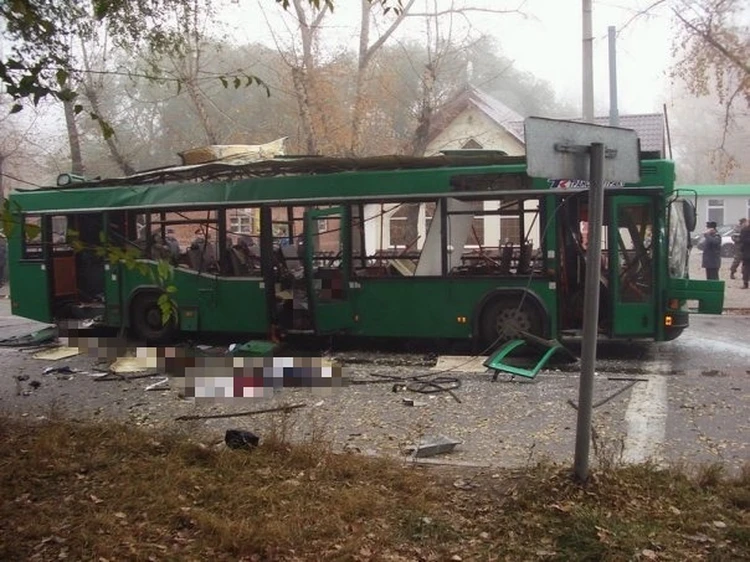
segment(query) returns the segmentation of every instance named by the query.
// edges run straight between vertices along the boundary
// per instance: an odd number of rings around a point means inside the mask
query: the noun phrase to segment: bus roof
[[[222,162],[157,169],[125,177],[72,183],[66,186],[13,192],[9,197],[23,212],[51,214],[55,213],[103,211],[113,209],[151,209],[158,210],[215,207],[248,207],[264,204],[276,205],[333,204],[338,201],[380,202],[427,199],[453,194],[465,197],[486,196],[487,192],[530,194],[532,189],[550,189],[545,180],[534,181],[526,173],[525,157],[473,153],[469,155],[445,155],[426,157],[386,156],[363,158],[339,158],[319,157],[283,158],[239,165]],[[668,171],[653,162],[642,168],[649,176],[641,185],[672,187],[673,167],[669,162]]]
[[[275,176],[330,174],[344,172],[385,171],[441,168],[442,167],[464,167],[526,164],[525,156],[508,156],[498,151],[467,151],[463,154],[451,150],[451,153],[427,157],[418,157],[393,155],[353,158],[313,156],[283,156],[273,159],[251,162],[229,159],[199,164],[158,168],[122,177],[87,179],[81,178],[71,184],[45,189],[147,185],[162,184],[172,182],[205,181],[222,181]]]

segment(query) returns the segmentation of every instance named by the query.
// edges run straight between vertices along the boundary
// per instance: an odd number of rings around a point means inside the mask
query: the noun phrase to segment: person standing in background
[[[743,289],[748,289],[748,283],[750,280],[750,226],[747,222],[740,233],[739,244],[741,248],[742,256],[742,265]]]
[[[731,238],[734,244],[734,259],[730,268],[730,278],[735,280],[737,270],[742,261],[742,249],[740,241],[740,233],[747,224],[747,218],[741,218],[733,230]]]
[[[7,268],[7,240],[4,235],[0,234],[0,287],[4,286],[6,282]]]
[[[719,270],[721,266],[721,243],[722,239],[720,234],[716,230],[717,226],[716,222],[710,221],[706,223],[707,229],[704,234],[705,242],[702,259],[702,267],[706,269],[706,279],[711,280],[719,280]]]

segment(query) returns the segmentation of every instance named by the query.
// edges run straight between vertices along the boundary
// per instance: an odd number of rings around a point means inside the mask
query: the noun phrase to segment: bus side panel
[[[266,333],[268,329],[265,298],[262,279],[221,277],[205,274],[199,274],[194,270],[175,268],[171,283],[177,290],[171,295],[177,305],[178,310],[191,309],[197,314],[197,321],[191,321],[189,325],[184,325],[180,328],[187,331],[255,333]],[[130,323],[129,304],[133,294],[146,287],[155,288],[155,282],[148,276],[144,276],[135,269],[130,270],[121,266],[122,290],[122,312],[126,326]]]
[[[469,338],[473,336],[474,315],[478,304],[487,293],[499,288],[529,289],[540,295],[548,310],[548,328],[556,325],[555,293],[547,281],[533,281],[529,284],[527,277],[500,280],[496,278],[426,278],[405,277],[386,279],[357,279],[360,288],[353,292],[354,313],[357,320],[351,333],[363,336],[417,338]]]
[[[10,291],[12,314],[43,322],[53,322],[50,303],[50,284],[49,271],[44,259],[22,260],[21,227],[17,226],[11,233],[8,242],[8,256]]]

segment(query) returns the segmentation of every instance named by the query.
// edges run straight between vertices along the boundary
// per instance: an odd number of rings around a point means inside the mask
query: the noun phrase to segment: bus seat
[[[235,276],[248,276],[250,271],[250,267],[242,251],[236,247],[229,249],[229,253],[231,264],[232,274]]]
[[[187,252],[189,262],[191,268],[201,272],[205,272],[215,270],[217,265],[215,259],[212,259],[213,252],[210,251],[210,249],[206,247],[205,256],[201,248],[190,248]]]
[[[533,247],[533,243],[529,242],[524,244],[521,244],[518,261],[517,274],[521,275],[525,275],[531,273],[531,264]]]
[[[300,269],[303,267],[302,261],[299,255],[298,248],[294,245],[288,245],[284,246],[281,246],[281,252],[286,266],[288,270],[293,271]]]
[[[502,275],[508,275],[510,272],[511,264],[513,256],[513,244],[505,244],[502,248],[500,255],[500,259],[499,272]]]

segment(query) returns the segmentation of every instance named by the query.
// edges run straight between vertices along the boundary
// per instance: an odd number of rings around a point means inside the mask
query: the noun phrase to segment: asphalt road
[[[492,466],[520,466],[543,458],[572,463],[575,436],[578,383],[578,364],[559,364],[541,372],[532,383],[503,376],[495,383],[476,361],[444,373],[459,378],[458,401],[449,394],[392,393],[392,384],[378,384],[377,378],[436,374],[416,357],[365,353],[345,367],[345,374],[359,384],[328,392],[288,388],[268,398],[246,399],[240,403],[197,403],[180,398],[175,390],[148,393],[144,388],[159,378],[104,382],[95,381],[87,374],[43,375],[45,367],[66,365],[90,373],[96,359],[83,355],[55,362],[37,359],[14,348],[0,348],[0,413],[37,418],[59,413],[81,419],[110,417],[153,428],[173,427],[220,442],[226,429],[233,427],[249,429],[264,437],[282,432],[291,439],[327,439],[337,448],[369,453],[399,455],[405,447],[427,436],[442,435],[462,441],[452,454],[440,457],[445,460]],[[602,345],[599,351],[594,401],[603,403],[594,410],[595,445],[591,461],[641,462],[648,459],[663,463],[720,463],[733,472],[750,460],[750,340],[750,315],[694,316],[691,327],[676,341],[658,344]],[[225,413],[275,406],[286,403],[304,403],[308,406],[284,417],[274,415],[177,422],[175,416]],[[10,315],[8,299],[0,299],[0,338],[23,334],[42,326]],[[404,398],[416,400],[416,406],[405,406]],[[16,375],[29,377],[19,382]]]

